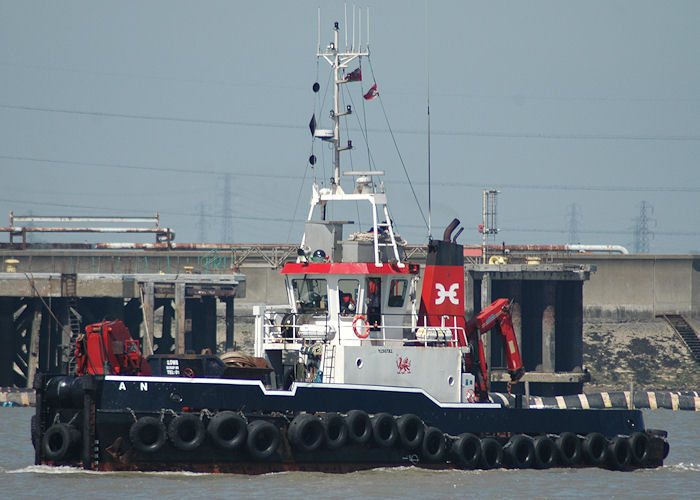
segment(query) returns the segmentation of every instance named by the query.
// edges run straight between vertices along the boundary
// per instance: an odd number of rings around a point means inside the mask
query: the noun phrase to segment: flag
[[[379,93],[377,89],[377,86],[376,81],[363,96],[365,100],[371,100],[379,96]]]
[[[349,82],[356,81],[360,81],[362,80],[361,67],[359,67],[354,70],[346,75],[345,80],[345,81]]]

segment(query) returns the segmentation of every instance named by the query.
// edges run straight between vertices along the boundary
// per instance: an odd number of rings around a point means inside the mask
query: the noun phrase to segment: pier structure
[[[28,272],[0,272],[0,386],[31,387],[37,370],[47,373],[64,371],[71,366],[73,356],[72,349],[75,339],[87,325],[105,320],[122,319],[135,338],[140,338],[143,354],[199,353],[204,350],[217,351],[217,300],[225,305],[225,342],[220,350],[231,350],[234,346],[234,298],[245,296],[245,276],[241,274],[149,274]]]
[[[514,330],[520,349],[526,373],[521,384],[514,386],[513,392],[523,394],[525,382],[532,393],[540,395],[573,394],[581,392],[583,384],[591,378],[583,368],[583,284],[589,279],[594,269],[587,265],[555,264],[466,264],[465,269],[465,285],[468,317],[476,313],[498,298],[508,298],[511,303],[510,309]],[[510,378],[506,369],[506,360],[503,347],[495,336],[483,335],[485,357],[490,368],[492,390],[504,391]]]
[[[0,244],[0,322],[0,385],[22,387],[38,365],[43,370],[59,369],[69,358],[64,330],[74,331],[79,312],[81,326],[106,319],[122,318],[133,333],[137,331],[148,349],[146,334],[153,337],[154,352],[192,351],[213,347],[215,325],[224,323],[218,302],[226,304],[226,344],[232,346],[235,295],[237,325],[244,324],[254,305],[287,303],[284,282],[279,270],[283,264],[296,258],[297,244],[166,244],[157,242],[137,244]],[[586,376],[581,367],[582,347],[582,323],[584,318],[616,321],[649,320],[660,314],[677,314],[700,318],[700,257],[696,255],[620,255],[566,252],[561,247],[524,246],[490,248],[492,264],[483,264],[479,248],[465,247],[465,283],[468,297],[466,315],[471,316],[492,299],[503,297],[513,300],[514,323],[533,395],[538,391],[537,384],[581,386]],[[506,383],[500,342],[484,337],[493,384]],[[426,245],[405,245],[405,260],[424,264]],[[147,320],[153,310],[155,322]],[[523,390],[525,384],[518,384],[515,390]]]

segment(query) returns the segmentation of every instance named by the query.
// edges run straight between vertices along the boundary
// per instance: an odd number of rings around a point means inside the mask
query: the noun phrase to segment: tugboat
[[[332,144],[334,175],[327,187],[314,182],[308,216],[296,261],[283,266],[289,303],[286,307],[256,307],[254,354],[247,365],[233,368],[214,355],[161,355],[143,359],[138,344],[119,320],[89,325],[75,346],[77,372],[73,375],[41,374],[36,378],[36,414],[31,421],[36,464],[67,465],[96,470],[158,470],[257,473],[292,470],[343,472],[379,467],[408,465],[432,468],[536,468],[593,466],[621,470],[661,466],[669,450],[665,431],[645,429],[641,410],[544,409],[510,408],[489,400],[487,370],[480,336],[493,328],[501,333],[512,383],[523,375],[523,367],[509,314],[507,299],[499,299],[467,322],[465,308],[463,247],[456,242],[457,219],[448,225],[441,240],[429,240],[425,270],[405,259],[401,240],[394,228],[379,170],[341,171],[341,153],[353,147],[340,142],[340,119],[352,113],[350,105],[341,110],[340,86],[361,80],[361,69],[345,72],[357,60],[370,55],[367,47],[339,49],[339,25],[334,23],[334,41],[316,55],[331,65],[333,86],[332,129],[317,129],[315,115],[309,127],[314,138]],[[371,228],[343,236],[349,221],[327,219],[342,204],[367,210]],[[343,177],[355,181],[350,191],[340,186]],[[367,100],[377,96],[376,82],[364,95]]]

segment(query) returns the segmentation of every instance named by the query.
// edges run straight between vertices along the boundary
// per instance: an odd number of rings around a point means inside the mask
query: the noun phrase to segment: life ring
[[[369,336],[370,330],[369,324],[367,322],[367,318],[363,315],[359,314],[354,317],[352,325],[353,329],[356,336],[361,339],[365,339]],[[364,324],[364,333],[358,332],[357,323],[360,320],[362,320]]]

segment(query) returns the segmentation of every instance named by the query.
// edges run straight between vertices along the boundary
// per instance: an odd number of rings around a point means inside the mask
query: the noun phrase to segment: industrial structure
[[[102,218],[11,218],[11,228],[0,228],[11,235],[9,243],[0,243],[0,344],[0,386],[30,386],[35,371],[62,370],[70,360],[70,343],[85,325],[107,319],[122,319],[132,332],[139,332],[146,353],[220,351],[234,349],[234,316],[244,319],[256,304],[286,303],[280,267],[297,257],[297,244],[175,244],[173,231],[160,227],[157,215],[154,219]],[[541,393],[579,391],[587,376],[582,367],[582,326],[584,317],[618,320],[649,319],[662,315],[700,317],[700,258],[694,256],[629,255],[624,248],[615,246],[467,245],[464,250],[468,318],[500,296],[511,299],[513,322],[531,389]],[[107,228],[104,232],[152,233],[157,237],[154,243],[31,243],[26,236],[35,232],[63,232],[67,228],[18,226],[18,222],[108,222],[151,223],[149,228]],[[502,348],[485,338],[486,357],[493,370],[490,378],[497,388],[507,382]],[[426,256],[426,245],[406,245],[402,247],[405,259],[422,264]],[[217,322],[226,329],[217,346]]]

